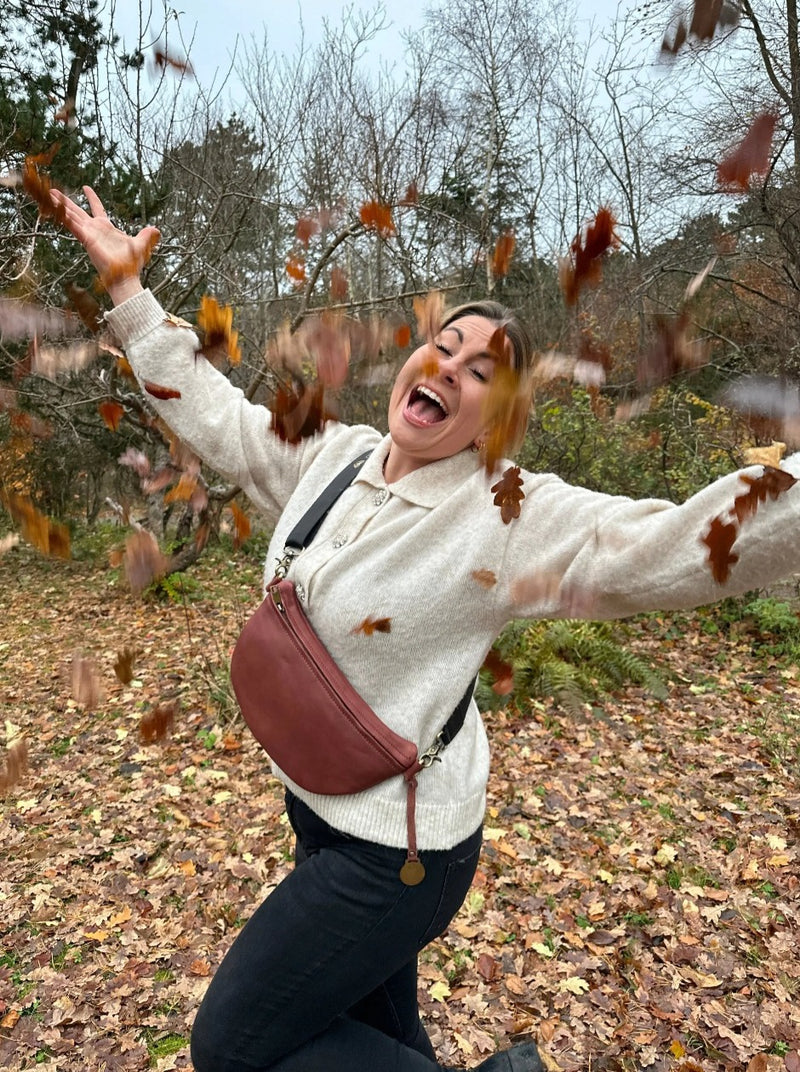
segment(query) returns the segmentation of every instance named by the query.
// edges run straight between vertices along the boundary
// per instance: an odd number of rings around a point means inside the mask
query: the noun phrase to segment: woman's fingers
[[[94,217],[105,217],[107,213],[100,199],[93,189],[86,184],[83,189],[91,210]]]

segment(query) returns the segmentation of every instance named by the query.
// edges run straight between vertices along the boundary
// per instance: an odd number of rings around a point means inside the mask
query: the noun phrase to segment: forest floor
[[[634,688],[574,715],[538,700],[524,713],[506,710],[485,717],[494,753],[482,861],[467,902],[448,931],[421,955],[420,993],[425,1019],[442,1062],[469,1067],[522,1033],[537,1038],[550,1071],[604,1070],[800,1072],[800,688],[797,666],[754,649],[754,636],[744,627],[721,632],[703,612],[686,617],[648,617],[625,627],[635,652],[653,659],[671,683],[663,703]],[[46,560],[22,544],[0,558],[0,696],[5,726],[0,771],[11,784],[0,797],[0,1066],[6,1070],[188,1069],[190,1023],[209,979],[247,916],[291,868],[292,845],[279,787],[255,743],[233,715],[225,667],[238,627],[259,598],[260,566],[255,558],[216,549],[192,570],[182,597],[134,599],[116,574],[87,552],[70,562]],[[179,711],[164,739],[143,744],[140,727],[175,700]],[[95,661],[103,693],[80,704],[74,694],[92,678],[70,670]],[[14,726],[28,742],[28,771],[14,776]],[[124,684],[113,669],[127,648],[133,676]]]

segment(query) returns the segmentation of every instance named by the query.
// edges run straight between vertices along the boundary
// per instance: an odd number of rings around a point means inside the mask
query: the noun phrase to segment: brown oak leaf
[[[503,474],[501,479],[491,487],[494,497],[493,501],[500,509],[503,523],[507,524],[520,516],[520,503],[526,497],[522,489],[523,482],[519,476],[520,470],[518,466],[510,466]]]
[[[708,533],[702,538],[702,542],[708,547],[708,562],[711,567],[714,578],[720,585],[726,582],[730,574],[730,567],[738,561],[739,556],[730,552],[738,534],[738,525],[734,522],[727,522],[721,517],[715,517],[710,524]]]

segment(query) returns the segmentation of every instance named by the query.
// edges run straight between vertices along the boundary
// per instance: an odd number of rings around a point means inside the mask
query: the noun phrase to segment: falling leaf
[[[133,664],[137,653],[134,647],[127,646],[118,653],[113,666],[115,674],[119,681],[124,684],[128,684],[133,679]]]
[[[99,671],[94,660],[83,655],[80,651],[75,651],[72,656],[71,673],[71,687],[72,695],[76,702],[91,711],[96,709],[102,698],[102,691]]]
[[[64,525],[50,521],[47,517],[37,510],[29,496],[10,494],[2,494],[0,500],[20,529],[21,537],[45,554],[66,559],[70,558],[70,548],[69,529]]]
[[[777,114],[772,111],[765,111],[756,116],[742,141],[719,162],[717,170],[718,183],[723,190],[738,193],[748,192],[753,175],[764,175],[768,171],[772,141],[777,121]]]
[[[730,575],[730,568],[738,561],[739,555],[730,552],[738,534],[738,526],[717,516],[711,521],[708,533],[702,538],[702,542],[708,547],[708,560],[714,579],[720,584],[725,583]]]
[[[273,415],[271,429],[280,438],[292,444],[298,444],[301,440],[319,432],[327,421],[333,418],[333,413],[326,407],[324,384],[318,382],[310,385],[305,385],[294,383],[290,386],[282,385],[276,391],[269,408]]]
[[[416,182],[412,181],[407,187],[404,195],[398,203],[402,207],[411,207],[417,205],[419,201],[418,187]]]
[[[502,277],[508,274],[511,259],[514,251],[516,242],[513,230],[509,229],[502,234],[496,242],[492,258],[492,276],[496,278]]]
[[[98,349],[95,341],[82,341],[63,346],[43,345],[38,338],[34,338],[30,352],[31,364],[31,372],[53,380],[59,373],[80,371],[97,357]]]
[[[191,64],[187,58],[178,56],[178,57],[172,55],[164,49],[156,47],[153,53],[153,62],[156,69],[161,71],[169,69],[177,74],[194,77],[194,72]]]
[[[113,400],[107,400],[98,404],[98,410],[107,428],[113,432],[117,432],[122,417],[125,411],[123,406],[119,403]]]
[[[496,649],[492,648],[487,654],[482,665],[482,669],[487,670],[493,679],[492,689],[497,695],[504,696],[513,693],[514,683],[513,667],[505,661]]]
[[[219,305],[215,298],[206,294],[201,299],[201,304],[197,319],[199,328],[204,332],[203,344],[200,350],[207,358],[217,350],[221,351],[233,367],[241,363],[241,353],[238,343],[238,332],[232,328],[233,312],[232,307]]]
[[[153,582],[165,575],[167,560],[161,551],[153,534],[143,529],[138,529],[127,537],[124,561],[125,574],[133,594],[138,597]]]
[[[71,282],[65,285],[65,291],[70,302],[85,326],[94,334],[99,332],[103,323],[103,312],[98,302],[91,292]]]
[[[512,452],[513,447],[520,442],[527,423],[530,405],[529,395],[517,373],[511,366],[510,347],[504,328],[500,327],[494,331],[485,348],[494,360],[494,369],[488,391],[485,396],[482,413],[482,424],[489,430],[485,437],[483,451],[483,461],[488,474],[493,474],[499,461]]]
[[[389,206],[373,200],[363,204],[359,211],[360,220],[368,230],[376,230],[382,238],[388,238],[395,234],[396,230],[391,217],[391,210]]]
[[[158,704],[153,710],[143,713],[139,725],[139,732],[142,743],[147,744],[155,743],[163,740],[171,730],[178,708],[178,700]]]
[[[352,629],[351,633],[355,635],[362,634],[365,636],[372,636],[375,632],[388,633],[391,631],[391,618],[386,618],[374,619],[368,616],[357,626]]]
[[[180,391],[157,384],[150,381],[143,381],[143,387],[146,392],[152,396],[161,400],[177,399],[181,397]]]
[[[22,175],[22,186],[26,193],[36,202],[40,217],[44,219],[51,218],[58,224],[63,224],[66,219],[66,211],[62,204],[54,202],[50,195],[52,185],[49,177],[41,173],[39,169],[50,165],[60,147],[60,143],[56,142],[44,153],[29,156],[25,158]]]
[[[691,279],[685,290],[683,298],[684,302],[690,301],[697,293],[716,264],[717,258],[715,255],[709,261],[704,268]]]
[[[411,330],[409,324],[402,324],[396,328],[394,335],[394,344],[400,349],[404,349],[410,344],[411,336]]]
[[[493,501],[495,505],[500,507],[503,524],[508,524],[514,519],[519,518],[521,510],[520,505],[525,496],[522,490],[523,481],[520,477],[520,470],[518,466],[510,466],[503,474],[501,479],[491,487],[494,497]]]
[[[140,478],[149,475],[151,469],[149,459],[139,450],[133,447],[129,447],[118,459],[119,464],[132,468]]]
[[[723,0],[694,0],[691,19],[688,26],[682,13],[674,25],[672,41],[668,39],[669,31],[664,35],[660,52],[675,55],[690,37],[700,42],[712,39],[718,27],[722,28],[735,27],[739,19],[739,5],[735,3],[727,3]]]
[[[765,465],[761,476],[756,478],[744,473],[740,475],[740,479],[750,490],[736,497],[731,512],[736,518],[740,524],[746,519],[754,515],[760,503],[764,503],[768,497],[773,500],[793,486],[798,481],[790,473],[784,470]]]
[[[487,590],[492,588],[497,583],[497,579],[495,573],[488,569],[471,570],[471,577],[480,585]]]
[[[307,216],[299,218],[296,224],[296,236],[303,246],[308,246],[310,239],[320,231],[320,223],[318,218]]]
[[[241,508],[234,502],[230,502],[229,507],[233,518],[234,526],[234,546],[238,549],[249,538],[251,531],[251,525],[249,519]]]
[[[287,257],[286,264],[286,272],[292,280],[296,287],[302,286],[306,280],[306,270],[304,258],[291,254]]]
[[[640,357],[637,370],[637,382],[641,392],[650,391],[656,387],[667,383],[680,372],[695,370],[708,362],[710,348],[707,341],[693,340],[690,336],[690,318],[688,312],[684,309],[675,316],[657,315],[652,318],[655,335],[653,343]]]
[[[18,737],[9,743],[5,757],[4,763],[0,768],[0,791],[6,791],[20,782],[28,771],[28,752],[26,740]]]
[[[101,280],[103,286],[107,288],[111,285],[127,278],[135,278],[139,276],[143,268],[149,263],[152,253],[160,238],[159,232],[153,230],[147,236],[144,248],[137,247],[128,258],[116,261],[104,271]]]
[[[608,207],[600,207],[592,223],[587,227],[584,235],[578,234],[571,245],[569,257],[560,259],[559,268],[559,281],[567,304],[572,305],[576,303],[580,290],[587,285],[597,285],[602,277],[602,258],[613,249],[619,247],[619,240],[615,232],[616,220]]]
[[[423,297],[415,297],[413,301],[413,308],[417,324],[417,334],[418,338],[430,341],[434,340],[441,330],[444,304],[442,294],[433,290]]]
[[[351,353],[350,338],[344,318],[340,313],[327,310],[320,315],[310,318],[301,329],[304,340],[314,360],[319,380],[328,387],[336,390],[343,385],[347,378]]]
[[[15,533],[11,533],[0,538],[0,557],[19,544],[19,535]]]
[[[329,288],[330,296],[333,301],[341,302],[346,300],[348,295],[348,282],[347,277],[343,270],[338,266],[334,266],[331,271]]]
[[[178,483],[171,487],[164,497],[164,504],[167,505],[174,502],[189,502],[196,493],[198,484],[198,475],[191,473],[183,472],[180,476]]]

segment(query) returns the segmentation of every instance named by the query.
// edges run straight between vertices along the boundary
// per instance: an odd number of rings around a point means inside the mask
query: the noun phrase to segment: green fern
[[[500,636],[495,646],[503,658],[513,666],[515,686],[512,700],[520,707],[527,707],[531,698],[551,697],[571,713],[578,713],[585,705],[629,683],[641,685],[658,698],[666,697],[666,687],[662,679],[646,662],[624,646],[610,623],[572,620],[511,622]],[[479,705],[486,710],[508,701],[497,697],[483,676],[476,694]]]

